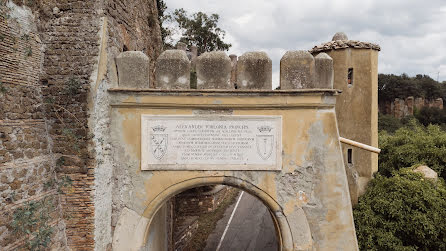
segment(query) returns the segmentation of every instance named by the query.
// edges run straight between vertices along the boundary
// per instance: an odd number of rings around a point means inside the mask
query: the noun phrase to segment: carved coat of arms
[[[265,160],[269,159],[272,153],[274,146],[274,135],[270,134],[269,134],[273,128],[269,126],[262,126],[258,127],[259,132],[263,134],[260,135],[256,135],[256,140],[257,152],[260,157],[264,160]]]
[[[161,133],[165,131],[166,127],[160,126],[154,126],[156,127],[152,127],[153,133],[151,133],[150,138],[151,150],[152,154],[156,159],[161,160],[165,155],[167,151],[168,141],[168,134]]]

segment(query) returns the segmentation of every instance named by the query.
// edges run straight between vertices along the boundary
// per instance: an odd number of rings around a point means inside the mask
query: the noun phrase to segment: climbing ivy
[[[11,225],[13,232],[18,235],[27,237],[25,245],[28,250],[43,250],[47,248],[51,242],[51,237],[54,232],[54,227],[50,226],[51,214],[56,211],[54,205],[57,204],[54,197],[47,197],[39,201],[32,201],[25,204],[25,205],[14,210],[13,215],[13,219]],[[44,189],[56,188],[59,194],[63,193],[62,187],[68,187],[72,185],[71,177],[65,176],[58,180],[52,179],[44,184]]]
[[[35,201],[29,202],[23,207],[16,209],[13,214],[13,220],[11,225],[15,233],[29,237],[26,246],[29,250],[41,250],[49,245],[51,241],[51,236],[54,231],[53,227],[49,225],[50,217],[51,212],[54,211],[54,203],[52,199],[44,199],[40,201]]]
[[[82,84],[80,80],[79,82],[79,79],[72,77],[67,81],[64,91],[64,94],[71,96],[78,94],[80,89],[81,89]]]
[[[29,45],[29,47],[25,48],[25,57],[28,57],[32,56],[32,49]]]
[[[7,89],[4,85],[4,84],[0,79],[0,93],[6,93]]]

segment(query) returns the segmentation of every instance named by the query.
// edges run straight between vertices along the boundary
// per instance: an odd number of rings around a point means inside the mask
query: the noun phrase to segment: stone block
[[[248,52],[240,56],[237,63],[237,83],[238,89],[263,89],[272,90],[272,61],[265,52]]]
[[[343,32],[338,32],[333,36],[332,41],[343,40],[348,40],[348,39],[347,35]]]
[[[230,84],[231,70],[231,59],[224,52],[220,51],[216,51],[212,52],[208,52],[204,53],[197,58],[196,66],[197,76],[197,89],[233,89],[234,87]]]
[[[314,88],[315,72],[315,61],[312,55],[307,51],[299,50],[301,51],[287,51],[280,61],[280,86],[282,90],[291,89],[299,89]]]
[[[158,58],[156,64],[155,79],[156,77],[156,88],[165,89],[190,89],[190,63],[185,51],[181,50],[165,50]]]
[[[139,51],[127,51],[119,54],[116,58],[116,63],[118,71],[118,86],[122,88],[129,88],[142,89],[150,87],[149,82],[149,66],[150,60],[143,52]]]
[[[325,53],[319,53],[315,58],[315,72],[316,74],[314,86],[316,88],[333,89],[334,72],[333,69],[333,61],[331,57]]]
[[[185,50],[187,50],[187,46],[186,44],[182,42],[178,42],[176,45],[176,48],[179,50],[187,51]]]
[[[145,231],[145,226],[149,223],[149,219],[146,218],[140,215],[136,212],[132,210],[127,208],[123,208],[116,227],[113,239],[113,250],[140,250],[140,246],[138,244],[143,242],[142,240],[138,239],[138,235],[133,234],[134,231]]]
[[[413,172],[417,173],[421,173],[425,178],[435,180],[435,182],[438,178],[438,176],[436,172],[427,166],[422,165],[422,166],[417,167]]]

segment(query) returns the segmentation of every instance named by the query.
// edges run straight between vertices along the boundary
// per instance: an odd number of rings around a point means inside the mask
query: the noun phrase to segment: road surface
[[[242,192],[239,203],[235,203],[228,207],[224,214],[223,218],[219,220],[216,227],[209,237],[206,244],[205,251],[216,251],[219,245],[219,251],[240,251],[238,250],[255,251],[259,250],[266,251],[278,251],[278,246],[277,239],[273,221],[267,208],[261,201],[246,192]]]

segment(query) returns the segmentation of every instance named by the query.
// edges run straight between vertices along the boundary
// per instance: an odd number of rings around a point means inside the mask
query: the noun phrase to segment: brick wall
[[[162,48],[161,34],[158,19],[156,4],[156,0],[110,0],[105,3],[105,12],[108,18],[108,47],[109,57],[114,58],[122,51],[130,50],[143,51],[150,59],[150,68],[152,73],[150,77],[151,86],[154,86],[154,79],[155,61],[161,52]]]
[[[229,188],[225,186],[221,190],[217,190],[214,192],[211,191],[205,192],[199,189],[192,189],[179,194],[174,197],[175,213],[174,217],[191,216],[198,216],[204,213],[211,212],[215,210],[224,198]],[[214,185],[209,187],[214,188]]]
[[[55,181],[55,166],[51,151],[51,144],[47,132],[47,125],[44,115],[44,110],[42,90],[39,80],[42,69],[43,54],[42,50],[43,46],[31,10],[4,1],[0,1],[0,105],[0,246],[5,250],[28,249],[31,240],[30,236],[18,231],[18,227],[13,225],[14,222],[19,223],[22,218],[18,217],[19,210],[35,211],[28,210],[31,204],[43,206],[37,208],[50,218],[45,221],[36,221],[40,226],[47,225],[52,229],[52,242],[47,245],[57,249],[62,249],[65,245],[64,223],[58,201],[57,189],[54,185]],[[37,217],[36,212],[31,217]]]
[[[95,91],[90,89],[96,79],[101,39],[100,31],[103,20],[107,20],[107,46],[106,51],[111,64],[116,56],[124,50],[141,50],[150,57],[153,72],[155,60],[161,51],[161,39],[155,0],[86,0],[6,1],[0,0],[2,11],[0,18],[0,99],[0,190],[0,246],[14,249],[27,242],[15,237],[10,226],[14,210],[32,201],[47,200],[54,204],[51,223],[55,231],[51,245],[59,250],[66,244],[73,250],[94,250],[94,175],[98,157],[93,149],[93,129],[89,127],[93,110],[97,109],[93,103]],[[6,5],[26,10],[27,16],[10,17],[10,10]],[[73,181],[69,187],[62,187],[59,193],[55,187],[67,177]],[[152,71],[151,78],[153,84],[154,75]],[[106,72],[107,78],[113,73]]]
[[[58,163],[57,170],[59,177],[68,176],[72,181],[72,185],[62,198],[63,211],[66,216],[66,231],[68,246],[75,250],[92,250],[94,246],[94,211],[92,187],[94,182],[94,156],[90,146],[88,122],[89,115],[87,102],[89,93],[90,79],[95,69],[99,52],[100,6],[98,1],[87,0],[87,1],[65,0],[61,1],[40,1],[34,9],[38,18],[38,26],[45,48],[43,64],[43,73],[40,80],[42,86],[44,98],[49,131],[53,144],[52,150]]]
[[[179,219],[180,222],[181,220],[181,226],[177,226],[175,230],[175,236],[174,238],[175,242],[173,247],[169,246],[169,250],[191,250],[191,247],[189,247],[191,243],[192,238],[196,233],[198,229],[199,226],[198,221],[198,216],[191,216],[189,217],[185,217],[185,219]]]

